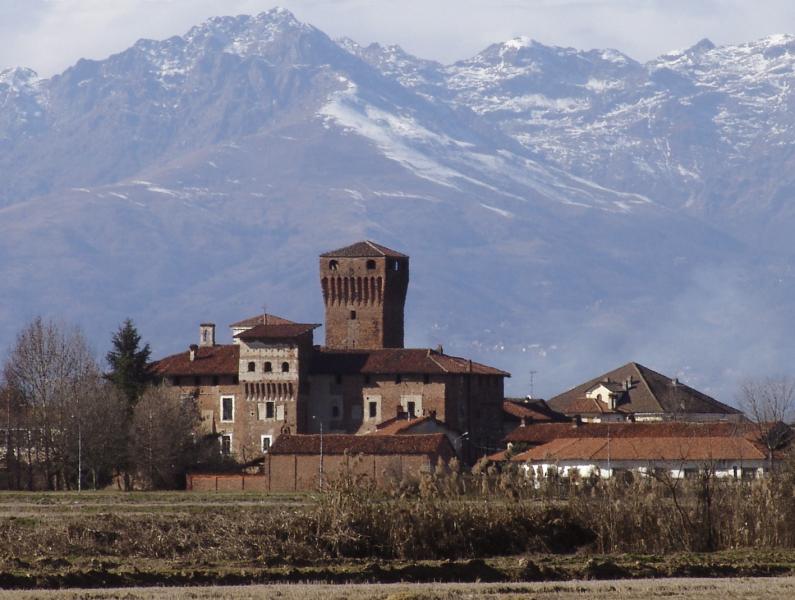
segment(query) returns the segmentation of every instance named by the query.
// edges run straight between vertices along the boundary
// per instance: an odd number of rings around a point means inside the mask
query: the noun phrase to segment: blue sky
[[[125,49],[140,38],[163,38],[182,33],[212,15],[262,12],[278,4],[292,10],[300,20],[311,23],[334,37],[348,36],[359,42],[396,43],[415,54],[447,63],[473,55],[491,43],[523,34],[544,43],[582,48],[613,47],[639,60],[647,60],[671,49],[688,47],[706,36],[719,45],[753,40],[774,33],[795,33],[795,3],[790,0],[563,0],[335,0],[170,0],[0,0],[0,69],[12,66],[28,66],[45,77],[61,71],[81,57],[100,58]]]

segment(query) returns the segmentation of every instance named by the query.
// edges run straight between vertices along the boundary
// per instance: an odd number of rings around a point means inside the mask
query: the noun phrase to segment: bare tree
[[[142,484],[149,488],[171,488],[180,487],[186,470],[195,460],[198,443],[197,433],[200,420],[200,416],[195,399],[191,396],[181,396],[177,390],[165,386],[149,387],[143,394],[134,409],[130,439],[130,459]]]
[[[28,464],[42,462],[47,488],[58,489],[69,486],[68,467],[72,461],[72,439],[79,437],[79,387],[85,378],[99,375],[99,369],[80,330],[61,326],[52,321],[46,321],[39,317],[35,319],[18,334],[16,342],[4,366],[4,375],[7,386],[27,411],[27,438]]]
[[[740,396],[739,401],[751,420],[759,427],[759,439],[766,447],[770,469],[773,465],[773,453],[788,442],[792,434],[791,428],[785,424],[792,418],[795,407],[795,380],[789,377],[784,376],[759,379],[748,379],[741,384]]]

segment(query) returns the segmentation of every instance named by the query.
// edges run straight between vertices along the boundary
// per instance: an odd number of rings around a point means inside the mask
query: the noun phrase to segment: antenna
[[[529,371],[530,377],[530,390],[529,399],[533,399],[534,397],[534,375],[539,372],[536,370],[531,370]]]

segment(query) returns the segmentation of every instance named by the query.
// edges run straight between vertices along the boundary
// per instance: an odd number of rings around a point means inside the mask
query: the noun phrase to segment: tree
[[[132,426],[130,434],[130,459],[140,482],[149,489],[180,487],[184,481],[184,476],[188,467],[195,462],[200,442],[196,434],[200,420],[200,415],[195,399],[191,396],[181,396],[177,390],[163,386],[154,386],[146,389],[136,405],[132,417]]]
[[[748,415],[759,429],[759,440],[765,445],[771,470],[773,465],[773,453],[785,445],[789,440],[792,434],[791,430],[785,423],[792,417],[795,406],[795,380],[789,377],[783,376],[758,379],[749,379],[741,384],[740,403]]]
[[[33,486],[33,463],[42,465],[47,487],[53,489],[68,487],[76,481],[77,473],[70,468],[75,462],[73,454],[74,443],[80,436],[80,386],[83,379],[99,376],[99,369],[80,330],[59,325],[38,317],[19,333],[15,344],[4,366],[4,377],[17,409],[25,414],[24,427],[24,442],[29,469],[29,486]]]
[[[141,347],[141,337],[131,319],[126,319],[112,338],[113,349],[107,353],[106,360],[110,367],[109,380],[123,393],[127,400],[130,413],[149,382],[148,363],[151,353],[150,347],[148,343]]]

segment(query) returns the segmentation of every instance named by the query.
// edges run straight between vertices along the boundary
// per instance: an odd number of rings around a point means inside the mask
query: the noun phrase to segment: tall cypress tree
[[[149,380],[148,366],[151,350],[148,343],[141,347],[141,337],[131,319],[127,318],[122,324],[112,338],[113,349],[107,353],[106,359],[110,367],[108,377],[126,397],[130,411],[134,407]]]

